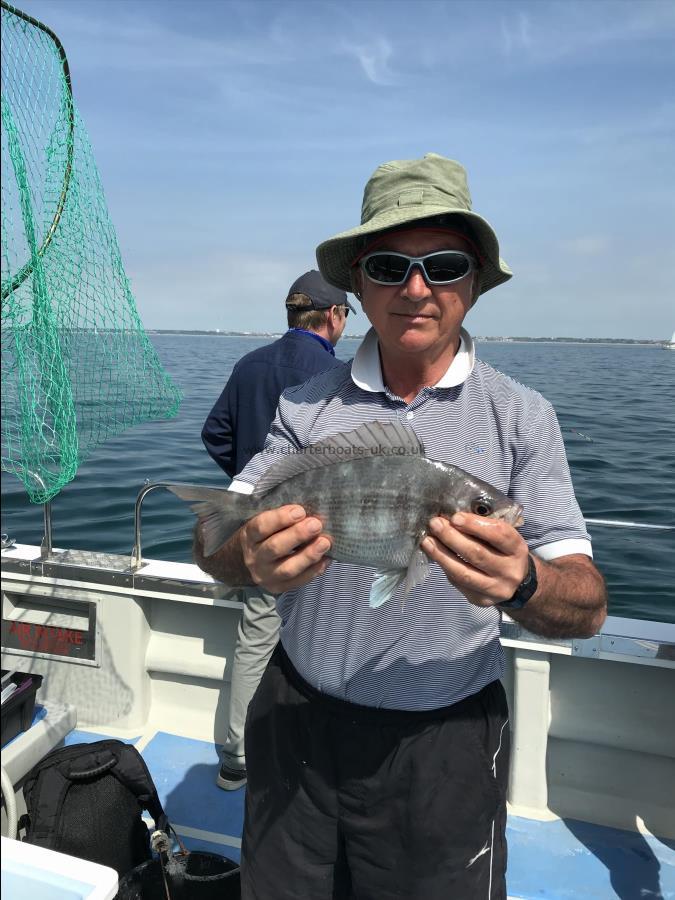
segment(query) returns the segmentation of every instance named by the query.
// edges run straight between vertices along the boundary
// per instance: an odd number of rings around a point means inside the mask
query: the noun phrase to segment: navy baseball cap
[[[355,309],[347,299],[347,294],[343,291],[328,283],[317,270],[310,270],[299,277],[290,287],[286,301],[286,307],[290,309],[313,309],[318,310],[327,309],[333,306],[346,306],[355,314]],[[293,302],[289,303],[291,296],[300,293],[306,295],[311,301],[310,305],[300,306]]]

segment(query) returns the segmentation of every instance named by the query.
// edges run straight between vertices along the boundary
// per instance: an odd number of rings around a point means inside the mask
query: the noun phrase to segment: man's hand
[[[469,513],[457,513],[449,520],[442,517],[432,518],[429,527],[430,534],[422,543],[421,547],[431,560],[439,564],[449,579],[473,605],[488,607],[510,599],[527,574],[528,568],[528,545],[513,526],[502,520],[483,517]]]
[[[203,556],[203,544],[198,523],[195,532],[194,555],[196,564],[216,579],[232,587],[257,584],[276,595],[305,584],[325,570],[331,561],[324,557],[332,545],[330,538],[322,533],[322,520],[307,515],[301,506],[291,505],[264,512],[252,518],[228,540],[218,552],[208,557]]]
[[[436,517],[430,521],[430,535],[421,544],[425,553],[442,567],[448,579],[476,606],[493,606],[512,597],[528,571],[528,546],[514,527],[503,521],[462,513],[453,515],[451,520]],[[509,616],[531,631],[549,638],[583,638],[593,636],[602,627],[607,611],[607,594],[603,579],[590,558],[581,552],[546,561],[534,555],[538,582],[537,590],[522,609],[508,609]]]
[[[260,513],[247,522],[239,532],[243,561],[255,584],[259,584],[271,593],[278,594],[302,586],[325,571],[330,561],[324,557],[331,546],[331,540],[322,533],[323,524],[319,518],[306,515],[305,510],[296,504]]]

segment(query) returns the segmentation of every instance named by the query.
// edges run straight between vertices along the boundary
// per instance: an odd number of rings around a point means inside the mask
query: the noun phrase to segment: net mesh
[[[86,131],[73,103],[67,60],[58,39],[45,27],[2,1],[2,212],[2,469],[15,474],[23,483],[32,502],[46,502],[74,478],[80,464],[96,446],[137,422],[175,416],[182,396],[162,368],[156,352],[142,326],[125,272]]]

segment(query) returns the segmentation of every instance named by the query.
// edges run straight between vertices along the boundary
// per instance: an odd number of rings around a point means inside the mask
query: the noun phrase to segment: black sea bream
[[[205,556],[210,556],[248,519],[260,512],[289,504],[300,504],[309,515],[320,517],[333,544],[327,555],[338,561],[377,568],[370,596],[371,607],[383,604],[404,583],[403,598],[428,575],[429,560],[419,547],[431,517],[439,515],[449,517],[457,511],[466,511],[487,517],[500,518],[514,525],[522,524],[522,507],[491,485],[450,464],[428,459],[414,431],[400,424],[372,422],[349,432],[336,434],[295,453],[286,454],[263,475],[250,495],[212,488],[177,486],[170,489],[189,503],[202,522]]]

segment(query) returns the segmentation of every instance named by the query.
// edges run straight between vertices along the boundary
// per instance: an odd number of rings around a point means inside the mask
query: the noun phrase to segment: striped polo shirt
[[[476,358],[471,336],[463,329],[459,350],[447,372],[435,386],[423,388],[410,404],[390,392],[383,382],[376,334],[371,328],[350,366],[328,370],[283,393],[263,451],[251,460],[230,488],[248,493],[265,470],[283,455],[368,422],[399,422],[415,430],[429,458],[456,465],[494,485],[523,506],[525,523],[519,530],[533,552],[546,560],[577,552],[591,556],[590,541],[574,492],[558,421],[551,404],[538,394]],[[458,702],[503,675],[504,659],[499,637],[500,610],[473,606],[447,579],[441,568],[432,562],[430,575],[412,591],[402,606],[398,596],[375,610],[369,606],[369,594],[376,569],[333,561],[325,573],[305,586],[279,595],[277,604],[282,623],[279,639],[300,676],[321,692],[361,705],[409,710],[433,709]]]

